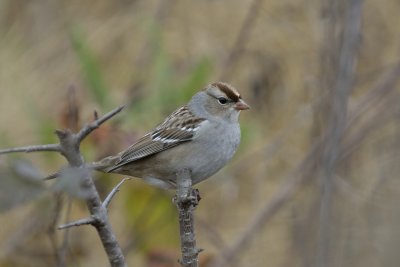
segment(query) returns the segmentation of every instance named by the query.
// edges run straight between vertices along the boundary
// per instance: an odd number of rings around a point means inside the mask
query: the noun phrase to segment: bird
[[[104,172],[121,174],[141,178],[148,184],[165,189],[177,189],[177,173],[184,169],[189,170],[193,186],[198,183],[208,178],[225,166],[235,153],[240,143],[241,134],[239,122],[239,115],[242,110],[251,108],[242,98],[238,91],[230,84],[223,82],[215,82],[208,85],[193,96],[187,104],[182,106],[170,114],[164,121],[142,137],[128,148],[115,155],[107,157],[97,162],[91,164],[91,168]]]

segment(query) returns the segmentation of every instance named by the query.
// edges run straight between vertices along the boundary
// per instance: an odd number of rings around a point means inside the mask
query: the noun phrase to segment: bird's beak
[[[237,102],[236,101],[235,108],[235,109],[240,111],[241,110],[245,110],[250,109],[250,106],[241,99]]]

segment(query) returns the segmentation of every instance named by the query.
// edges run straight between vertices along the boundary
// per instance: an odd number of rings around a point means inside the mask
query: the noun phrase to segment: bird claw
[[[184,199],[182,199],[182,203],[185,204],[189,204],[195,207],[195,205],[196,207],[201,199],[200,194],[198,189],[192,189]]]
[[[197,206],[197,204],[198,204],[201,199],[200,193],[198,189],[192,189],[191,193],[189,197],[189,198],[193,198],[193,201],[195,201]]]
[[[193,207],[197,206],[199,202],[201,199],[201,197],[198,189],[192,189],[186,196],[180,197],[176,195],[173,198],[173,203],[183,205],[192,205]]]

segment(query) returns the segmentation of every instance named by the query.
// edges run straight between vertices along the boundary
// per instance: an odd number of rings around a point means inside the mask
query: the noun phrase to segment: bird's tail
[[[90,170],[94,170],[99,171],[105,173],[109,172],[110,168],[118,161],[119,157],[115,156],[108,156],[110,157],[106,157],[99,161],[85,164],[84,167]],[[49,180],[54,179],[60,176],[61,174],[65,169],[65,168],[58,171],[43,178],[45,180]]]

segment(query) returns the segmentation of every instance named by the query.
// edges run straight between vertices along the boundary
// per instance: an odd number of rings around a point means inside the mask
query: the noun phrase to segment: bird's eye
[[[228,99],[227,99],[223,97],[219,97],[218,100],[219,103],[223,105],[224,105],[228,103]]]

